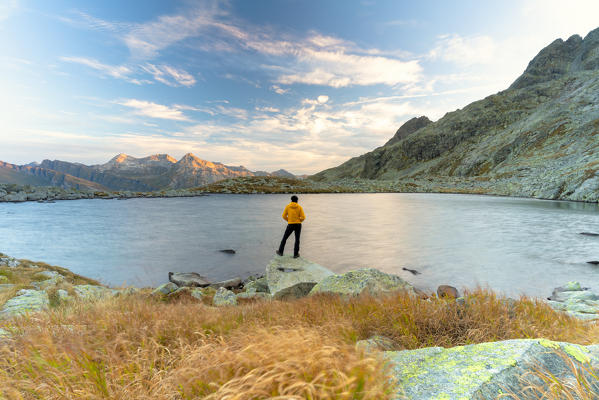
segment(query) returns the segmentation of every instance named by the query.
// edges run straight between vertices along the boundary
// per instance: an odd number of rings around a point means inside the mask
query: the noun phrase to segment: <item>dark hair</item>
[[[296,202],[298,201],[298,197],[294,195],[292,197],[291,195],[291,200],[292,202]]]

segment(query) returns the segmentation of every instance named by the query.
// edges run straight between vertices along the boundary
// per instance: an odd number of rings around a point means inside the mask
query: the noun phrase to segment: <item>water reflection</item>
[[[525,294],[547,296],[552,288],[570,280],[580,280],[584,285],[599,288],[599,268],[585,263],[599,258],[599,237],[581,236],[579,232],[599,232],[599,208],[596,204],[544,201],[483,196],[422,194],[324,194],[299,196],[307,215],[302,234],[302,255],[339,272],[362,267],[373,267],[398,274],[418,286],[434,290],[438,284],[449,284],[460,287],[489,286],[510,295]],[[197,271],[215,280],[262,272],[278,244],[284,223],[279,215],[289,199],[287,195],[214,195],[200,198],[165,199],[136,199],[125,201],[86,200],[51,204],[0,204],[0,235],[3,239],[0,251],[17,257],[41,260],[67,267],[78,273],[96,278],[110,284],[156,285],[165,281],[169,271]],[[233,256],[218,251],[230,248],[238,252]],[[413,275],[401,268],[416,269],[421,275]]]

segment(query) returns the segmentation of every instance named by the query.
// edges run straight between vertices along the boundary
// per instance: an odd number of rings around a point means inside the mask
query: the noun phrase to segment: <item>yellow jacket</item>
[[[288,222],[288,224],[298,224],[302,223],[305,219],[305,215],[303,209],[300,205],[295,202],[291,202],[286,206],[282,215],[282,218]]]

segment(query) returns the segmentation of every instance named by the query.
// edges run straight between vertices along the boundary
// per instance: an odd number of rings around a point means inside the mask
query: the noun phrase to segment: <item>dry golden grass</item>
[[[584,363],[580,364],[575,362],[562,351],[557,351],[558,355],[562,358],[572,379],[558,379],[555,375],[543,368],[537,367],[532,368],[529,372],[520,377],[523,388],[519,393],[510,392],[499,395],[499,399],[522,400],[590,400],[599,398],[599,377],[597,371],[593,369],[589,363]]]
[[[190,399],[200,398],[215,399],[388,399],[394,391],[382,360],[355,350],[355,341],[377,334],[392,338],[397,349],[410,349],[429,346],[451,346],[515,338],[545,337],[549,339],[588,344],[599,334],[597,327],[555,312],[542,303],[524,299],[511,303],[488,292],[480,290],[467,295],[465,305],[433,297],[428,301],[400,293],[378,298],[364,296],[350,299],[322,295],[288,302],[256,302],[228,308],[214,308],[182,296],[171,303],[140,295],[125,296],[98,303],[79,303],[30,318],[22,318],[9,322],[17,334],[0,348],[0,390],[7,399]]]

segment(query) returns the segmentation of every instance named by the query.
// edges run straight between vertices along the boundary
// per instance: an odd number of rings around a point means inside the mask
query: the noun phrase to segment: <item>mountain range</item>
[[[296,178],[296,176],[282,169],[271,173],[260,171],[253,172],[242,166],[228,166],[221,163],[205,161],[188,152],[179,161],[166,154],[158,154],[141,158],[137,158],[124,154],[119,154],[106,163],[98,165],[88,165],[56,160],[45,160],[38,164],[17,165],[0,162],[0,182],[5,183],[26,184],[36,186],[55,186],[67,188],[94,190],[110,190],[151,191],[167,189],[180,189],[200,186],[224,179],[247,176],[275,176]]]
[[[358,178],[395,181],[426,180],[441,183],[449,178],[491,184],[495,193],[519,196],[586,201],[598,201],[599,195],[599,28],[590,32],[584,39],[577,34],[565,41],[557,39],[539,52],[530,62],[522,75],[507,89],[449,113],[434,123],[425,117],[415,118],[405,123],[386,144],[370,152],[351,159],[339,166],[321,172],[310,178],[320,181],[336,181],[348,178]]]

